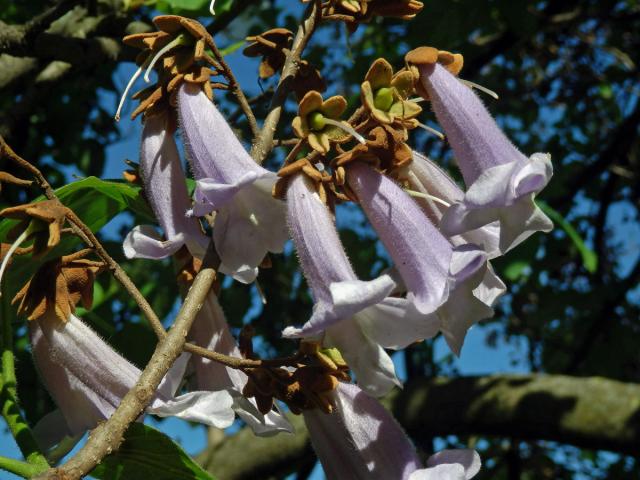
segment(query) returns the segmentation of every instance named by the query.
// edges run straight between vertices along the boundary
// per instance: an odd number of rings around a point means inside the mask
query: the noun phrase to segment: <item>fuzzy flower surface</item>
[[[192,207],[186,186],[185,177],[178,151],[173,135],[167,129],[168,116],[164,113],[147,117],[144,125],[140,150],[140,171],[147,199],[165,235],[165,240],[161,239],[155,229],[148,225],[136,226],[126,237],[123,246],[126,258],[139,258],[160,259],[172,255],[185,245],[194,256],[202,258],[207,247],[208,239],[202,232],[196,218],[186,218],[186,211]]]
[[[463,84],[442,65],[436,63],[419,66],[421,85],[427,92],[436,116],[452,147],[457,164],[460,169],[467,187],[464,197],[445,212],[441,222],[442,231],[450,235],[457,235],[498,221],[500,225],[499,249],[503,254],[520,243],[536,231],[548,232],[553,228],[553,224],[534,202],[535,196],[546,186],[553,173],[550,155],[536,152],[528,159],[513,145],[498,126],[475,93]]]
[[[325,474],[329,480],[348,478],[358,480],[372,479],[425,480],[464,480],[472,478],[479,471],[481,462],[478,453],[469,449],[453,450],[443,450],[430,457],[425,468],[408,438],[395,420],[384,408],[381,404],[354,385],[341,383],[335,391],[336,411],[330,415],[317,410],[304,411],[304,418],[310,434],[312,444],[322,464]]]
[[[288,237],[286,225],[284,203],[272,197],[271,190],[278,176],[255,163],[244,149],[222,115],[201,89],[194,85],[184,84],[178,90],[178,116],[187,155],[197,181],[194,199],[193,213],[196,217],[216,211],[213,233],[214,241],[222,262],[220,270],[245,283],[255,280],[258,266],[268,252],[280,253]]]
[[[195,385],[198,390],[216,391],[227,390],[233,398],[233,409],[252,429],[256,435],[263,436],[275,435],[279,432],[293,432],[293,427],[279,411],[273,410],[266,414],[262,414],[257,407],[255,399],[248,399],[243,396],[242,392],[248,380],[247,375],[242,371],[225,366],[217,362],[199,356],[191,359],[195,372]],[[195,319],[189,334],[190,340],[210,350],[233,357],[242,358],[239,348],[229,329],[224,313],[214,293],[210,292]]]
[[[288,218],[291,232],[305,276],[315,301],[311,318],[300,328],[288,327],[284,332],[285,337],[293,338],[308,337],[325,332],[324,342],[326,346],[338,348],[351,368],[355,372],[360,386],[373,394],[380,396],[399,383],[395,375],[393,364],[383,347],[398,348],[412,342],[416,334],[410,330],[423,328],[418,316],[408,300],[388,297],[396,284],[387,274],[370,281],[362,281],[356,276],[340,241],[331,212],[321,200],[308,179],[303,174],[298,174],[291,179],[287,193]]]
[[[455,247],[447,240],[427,217],[414,200],[405,193],[394,181],[362,162],[353,162],[346,171],[348,184],[357,196],[364,211],[390,255],[408,293],[407,298],[423,316],[423,331],[434,334],[440,329],[453,351],[459,354],[467,329],[476,322],[493,314],[493,310],[473,295],[473,291],[481,281],[486,269],[486,254],[475,245],[467,244]],[[428,337],[419,335],[413,341]],[[400,331],[404,326],[398,325]]]
[[[127,393],[138,381],[141,371],[109,346],[103,339],[72,313],[64,323],[50,317],[29,323],[34,359],[39,372],[61,411],[66,427],[58,424],[62,434],[76,435],[94,427],[100,422],[110,417]],[[164,417],[175,416],[187,420],[223,428],[230,426],[233,421],[232,398],[227,391],[210,392],[200,391],[174,396],[180,384],[188,357],[183,355],[174,365],[163,380],[146,412]],[[48,428],[53,428],[55,424],[49,422]],[[46,437],[52,438],[51,430]]]
[[[410,187],[414,191],[426,196],[422,198],[415,198],[416,202],[435,225],[439,225],[442,217],[451,204],[460,201],[464,198],[464,192],[450,176],[426,156],[413,151],[413,161],[409,164],[406,174]],[[500,225],[497,221],[459,235],[448,236],[448,239],[455,247],[469,243],[481,246],[485,251],[489,260],[499,256]],[[489,262],[482,281],[473,292],[475,296],[488,306],[493,306],[498,298],[506,292],[506,286],[495,273]],[[435,197],[441,201],[436,201],[428,197]]]

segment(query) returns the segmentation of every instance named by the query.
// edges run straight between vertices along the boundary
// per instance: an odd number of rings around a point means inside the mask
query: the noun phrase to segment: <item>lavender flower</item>
[[[467,330],[476,322],[493,314],[493,310],[474,296],[472,291],[480,284],[486,269],[486,254],[474,245],[468,243],[455,248],[429,220],[416,203],[393,181],[362,162],[353,162],[347,172],[347,180],[351,188],[358,197],[360,204],[390,255],[408,293],[407,298],[424,317],[424,322],[429,325],[428,331],[434,331],[433,324],[438,325],[451,349],[459,354]]]
[[[354,385],[341,383],[335,391],[336,411],[330,415],[317,410],[308,410],[304,412],[304,419],[310,433],[312,443],[328,479],[406,479],[417,480],[470,479],[480,470],[480,458],[474,450],[447,450],[439,452],[428,459],[426,469],[422,464],[409,440],[395,420],[384,408],[381,404]]]
[[[123,245],[126,258],[143,258],[160,259],[172,255],[185,244],[192,255],[202,258],[208,244],[207,238],[202,232],[197,220],[193,218],[186,218],[186,212],[191,206],[186,186],[185,178],[176,144],[173,136],[167,129],[168,116],[163,113],[146,118],[142,136],[140,155],[140,171],[144,185],[144,190],[151,207],[165,234],[166,240],[161,239],[154,228],[148,225],[136,226],[126,237]]]
[[[186,149],[197,183],[193,213],[199,216],[215,211],[214,241],[222,262],[221,271],[233,275],[237,280],[247,283],[256,279],[258,266],[268,252],[280,253],[287,239],[284,204],[270,195],[277,176],[256,164],[246,152],[217,108],[196,85],[185,83],[178,90],[178,114]]]
[[[394,347],[405,346],[415,340],[416,330],[424,330],[424,322],[418,322],[418,316],[409,301],[387,297],[396,283],[386,274],[368,282],[359,280],[352,268],[341,244],[332,215],[304,175],[298,174],[290,179],[287,195],[288,219],[292,235],[304,273],[315,300],[312,317],[302,328],[287,327],[284,332],[285,337],[306,337],[326,332],[324,345],[337,347],[356,374],[359,384],[373,394],[380,395],[399,383],[391,361],[383,347]],[[391,330],[393,335],[385,336]]]
[[[65,324],[50,318],[30,322],[30,331],[35,363],[44,381],[59,407],[66,422],[66,428],[62,429],[61,436],[67,433],[74,435],[95,427],[97,423],[110,417],[127,393],[137,382],[141,371],[116,352],[76,316],[71,315]],[[231,408],[233,400],[227,391],[212,392],[198,391],[174,397],[175,392],[179,386],[189,357],[180,357],[163,380],[146,412],[162,416],[173,416],[222,428],[230,426],[235,416]]]
[[[281,413],[273,411],[264,416],[258,409],[255,400],[243,397],[241,393],[248,379],[246,374],[239,370],[231,368],[199,356],[191,359],[194,366],[196,388],[200,390],[214,391],[227,390],[233,398],[233,410],[251,427],[255,434],[262,436],[271,435],[281,432],[293,432],[293,427]],[[224,314],[215,294],[210,292],[195,319],[188,337],[197,344],[217,352],[234,357],[241,358],[241,353],[230,331]]]
[[[441,222],[441,227],[446,234],[453,235],[460,234],[498,221],[500,225],[499,248],[503,254],[537,231],[549,232],[554,225],[534,203],[534,197],[545,187],[552,175],[552,165],[548,154],[536,153],[527,159],[505,136],[473,91],[462,83],[442,66],[437,64],[419,66],[421,83],[428,93],[434,111],[448,138],[467,187],[466,195],[446,211]]]
[[[454,180],[438,166],[428,158],[416,152],[413,152],[413,160],[406,171],[411,190],[424,196],[415,199],[430,220],[437,226],[440,222],[443,215],[451,204],[463,199],[464,193]],[[469,243],[481,246],[487,254],[488,260],[501,255],[499,248],[500,228],[500,223],[496,221],[489,224],[462,234],[448,237],[453,246],[459,246]],[[473,291],[474,296],[490,307],[494,305],[496,301],[506,290],[506,286],[495,273],[489,262],[481,283]]]

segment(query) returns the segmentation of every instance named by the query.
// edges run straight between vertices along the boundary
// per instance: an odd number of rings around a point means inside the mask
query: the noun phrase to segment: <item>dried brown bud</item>
[[[87,260],[83,258],[91,250],[84,250],[74,254],[61,257],[43,264],[33,276],[14,297],[12,303],[18,303],[18,314],[26,316],[28,320],[55,319],[63,323],[68,321],[70,315],[75,312],[76,305],[81,301],[84,308],[90,308],[92,304],[93,290],[93,284],[95,277],[104,267],[104,263]]]

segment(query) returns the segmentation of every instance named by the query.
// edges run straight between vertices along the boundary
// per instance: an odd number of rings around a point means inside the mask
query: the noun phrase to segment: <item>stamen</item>
[[[451,204],[439,198],[425,193],[419,192],[405,188],[403,188],[403,190],[413,197],[422,198],[429,200],[431,200],[444,206],[448,208],[451,207]]]
[[[211,15],[215,16],[214,6],[215,2],[215,0],[211,0],[211,1],[210,5],[209,10],[211,14]]]
[[[145,83],[150,83],[149,75],[151,71],[159,59],[166,53],[175,47],[188,44],[191,37],[185,34],[179,34],[175,39],[170,42],[164,47],[158,51],[158,52],[152,59],[145,73],[144,77]]]
[[[324,122],[339,128],[353,136],[356,140],[362,144],[366,144],[366,139],[360,134],[352,127],[348,124],[325,117]]]
[[[441,140],[445,141],[445,135],[433,128],[419,122],[417,122],[417,125],[421,128],[430,133],[436,136]]]
[[[120,116],[124,104],[129,92],[133,86],[135,82],[141,74],[143,70],[146,66],[148,58],[136,71],[132,76],[124,90],[120,99],[118,107],[114,117],[115,121],[119,122],[121,117]]]
[[[472,88],[474,88],[481,91],[499,101],[499,97],[497,93],[489,89],[469,80],[459,79],[462,83]]]
[[[28,228],[20,234],[10,247],[2,261],[0,265],[0,286],[6,268],[11,258],[15,252],[20,246],[27,238],[32,232],[32,228]],[[1,289],[0,291],[0,297],[1,295]]]

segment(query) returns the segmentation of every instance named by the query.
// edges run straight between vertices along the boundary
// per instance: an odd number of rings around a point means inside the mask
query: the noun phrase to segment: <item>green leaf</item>
[[[113,180],[102,180],[96,177],[88,177],[82,180],[65,185],[55,191],[61,202],[75,212],[82,221],[94,232],[98,231],[119,213],[127,209],[149,221],[153,222],[153,215],[150,209],[140,194],[140,188],[123,181]],[[12,264],[7,272],[7,278],[19,279],[17,282],[8,281],[13,286],[9,293],[13,293],[42,262],[52,258],[70,253],[75,245],[80,241],[76,236],[64,235],[59,245],[41,262],[33,262],[30,257],[15,257]],[[0,222],[0,241],[7,242],[7,234],[19,221],[6,219]],[[44,200],[42,196],[38,198],[33,202]]]
[[[569,222],[557,211],[544,202],[538,201],[537,203],[544,213],[550,217],[556,224],[562,228],[577,249],[581,256],[583,265],[586,270],[591,273],[596,271],[598,263],[598,258],[595,252],[587,246],[581,236]]]
[[[163,433],[149,426],[139,423],[133,423],[124,436],[124,441],[118,451],[108,456],[91,472],[91,476],[100,480],[118,480],[141,479],[166,480],[213,480],[211,476],[198,465],[193,460],[180,446]]]
[[[130,210],[152,221],[154,217],[150,209],[140,194],[140,187],[134,186],[126,182],[117,180],[104,180],[91,176],[79,181],[71,183],[54,191],[62,203],[74,211],[93,232],[97,231],[117,214],[126,209]],[[3,221],[0,225],[0,239],[4,242],[7,233],[18,221]],[[36,199],[33,203],[44,200],[43,196]]]
[[[160,0],[155,3],[155,7],[162,12],[179,15],[202,16],[211,16],[209,10],[210,0]],[[217,16],[230,10],[233,0],[216,0],[215,5],[215,12]]]
[[[521,277],[526,275],[526,271],[530,264],[528,261],[521,260],[517,260],[510,263],[506,266],[502,272],[503,274],[508,280],[513,282],[517,280]]]

